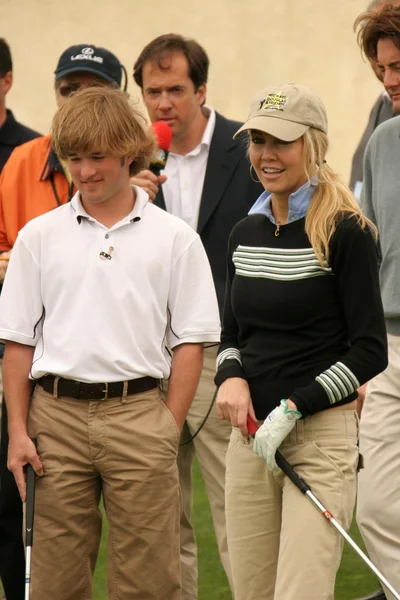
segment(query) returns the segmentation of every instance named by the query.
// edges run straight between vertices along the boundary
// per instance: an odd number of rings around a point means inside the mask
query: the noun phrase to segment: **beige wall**
[[[6,37],[12,48],[14,62],[15,82],[7,102],[21,121],[43,132],[48,131],[55,106],[53,90],[53,72],[60,54],[67,46],[78,43],[102,45],[112,50],[126,66],[129,74],[129,91],[136,96],[140,96],[131,76],[133,62],[144,45],[160,33],[177,32],[196,38],[206,49],[211,59],[208,102],[228,117],[245,119],[252,94],[267,84],[293,81],[307,85],[319,93],[326,104],[330,121],[331,152],[330,163],[348,179],[351,157],[380,87],[361,57],[352,28],[354,18],[365,8],[366,0],[143,0],[5,0],[0,0],[0,36]]]

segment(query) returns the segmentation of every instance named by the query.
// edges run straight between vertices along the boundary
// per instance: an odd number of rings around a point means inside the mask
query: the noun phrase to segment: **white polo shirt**
[[[109,229],[88,215],[83,208],[77,193],[69,203],[31,221],[21,230],[12,253],[0,300],[0,338],[36,347],[30,376],[34,379],[50,373],[84,382],[111,382],[149,376],[160,378],[169,377],[170,361],[166,346],[173,348],[182,343],[218,342],[220,335],[218,308],[210,267],[199,237],[186,223],[149,203],[147,193],[135,186],[136,200],[133,212]],[[102,251],[112,258],[99,256]]]

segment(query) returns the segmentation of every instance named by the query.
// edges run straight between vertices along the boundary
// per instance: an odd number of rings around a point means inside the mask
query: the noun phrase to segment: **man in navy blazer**
[[[242,140],[232,140],[241,123],[226,119],[205,104],[209,61],[207,54],[197,42],[174,34],[158,36],[144,48],[134,66],[134,79],[142,91],[143,99],[152,122],[163,121],[172,129],[172,141],[165,169],[162,175],[157,176],[149,170],[141,173],[132,181],[146,190],[155,204],[183,219],[199,233],[210,261],[221,313],[223,309],[226,269],[226,257],[229,234],[236,223],[244,218],[262,191],[261,185],[251,178],[247,151]],[[221,560],[232,589],[232,580],[226,539],[225,516],[225,456],[230,434],[230,424],[218,419],[212,402],[215,391],[214,378],[217,347],[205,348],[202,376],[184,427],[178,459],[183,505],[181,529],[182,600],[197,600],[197,547],[190,520],[192,504],[192,462],[196,453],[206,486]]]
[[[215,112],[215,128],[211,140],[201,196],[197,227],[196,229],[201,238],[209,259],[212,271],[221,313],[222,316],[225,287],[227,242],[230,233],[237,222],[244,218],[262,191],[260,185],[250,178],[250,165],[248,161],[243,140],[233,140],[232,136],[243,123],[227,119],[220,114]],[[167,209],[162,186],[159,187],[154,203],[162,208]]]

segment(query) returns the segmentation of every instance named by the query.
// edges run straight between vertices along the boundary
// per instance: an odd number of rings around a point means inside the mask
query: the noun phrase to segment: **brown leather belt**
[[[106,400],[109,398],[122,397],[124,393],[124,383],[127,383],[125,395],[137,394],[146,392],[155,388],[159,385],[159,380],[151,377],[144,377],[123,382],[123,381],[107,383],[85,383],[69,379],[59,378],[54,375],[47,375],[36,381],[47,392],[53,394],[57,397],[66,397],[85,400]]]

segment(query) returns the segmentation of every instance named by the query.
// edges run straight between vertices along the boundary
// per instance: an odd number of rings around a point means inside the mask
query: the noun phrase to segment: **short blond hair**
[[[134,158],[130,168],[130,174],[134,175],[146,168],[155,157],[157,148],[154,134],[143,116],[138,109],[130,100],[128,94],[120,90],[101,85],[83,89],[71,95],[62,107],[57,111],[52,124],[52,145],[57,155],[64,160],[74,154],[81,153],[85,154],[102,152],[118,158]]]

